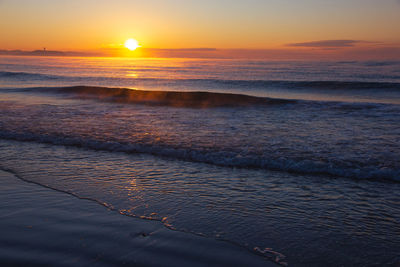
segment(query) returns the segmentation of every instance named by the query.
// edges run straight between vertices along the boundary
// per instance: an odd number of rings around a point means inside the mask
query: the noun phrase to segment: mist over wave
[[[56,80],[74,82],[108,81],[107,80],[116,82],[127,81],[131,82],[132,85],[144,83],[159,83],[163,84],[180,83],[184,85],[202,84],[207,85],[214,84],[219,87],[237,87],[250,88],[254,87],[259,88],[271,88],[294,89],[309,89],[332,90],[373,90],[377,89],[382,90],[388,89],[393,90],[400,90],[400,83],[392,82],[378,82],[356,81],[313,80],[309,81],[289,80],[246,80],[236,79],[232,80],[203,78],[202,79],[194,78],[189,79],[185,78],[171,79],[173,78],[141,78],[119,77],[78,76],[64,76],[47,74],[23,72],[12,72],[0,71],[0,78],[17,80],[24,79],[29,79]],[[388,78],[400,79],[400,75]]]
[[[281,62],[234,60],[91,58],[0,57],[0,156],[0,167],[33,182],[112,206],[122,214],[145,218],[156,218],[175,229],[239,244],[263,254],[279,251],[288,256],[289,262],[310,266],[316,262],[363,265],[371,264],[371,259],[377,259],[376,265],[398,263],[398,240],[400,168],[400,61]],[[326,258],[331,251],[335,251],[335,257]]]
[[[399,180],[399,165],[395,158],[399,154],[397,140],[398,129],[393,128],[399,121],[400,88],[398,62],[383,61],[379,62],[272,62],[250,61],[182,61],[136,60],[129,64],[125,61],[100,61],[80,60],[79,67],[55,60],[39,59],[45,62],[30,62],[27,66],[7,63],[0,73],[4,93],[34,95],[50,99],[48,105],[27,106],[21,110],[11,104],[4,103],[3,114],[10,114],[0,123],[1,136],[8,139],[27,140],[65,145],[70,144],[87,148],[146,153],[225,166],[266,169],[312,174],[321,174],[362,179],[380,179]],[[71,111],[70,103],[62,109],[55,108],[50,102],[56,99],[60,101],[77,99],[77,110]],[[94,119],[113,126],[103,130],[101,123],[95,124]],[[141,119],[133,112],[138,109],[143,113]],[[135,104],[150,106],[143,110]],[[160,122],[158,127],[146,120]],[[82,131],[85,127],[92,130],[88,132]],[[226,110],[209,109],[220,107]],[[69,119],[69,111],[74,119]],[[5,87],[15,88],[7,91]],[[122,126],[127,131],[121,132]]]
[[[295,102],[289,100],[265,98],[252,96],[228,93],[196,92],[161,91],[155,91],[135,90],[123,88],[90,87],[88,86],[77,86],[75,87],[41,89],[46,91],[72,94],[80,98],[87,98],[110,102],[136,104],[157,105],[161,105],[177,107],[205,108],[210,107],[237,107],[257,105],[280,104],[290,103]]]
[[[3,93],[10,93],[17,92],[52,95],[67,99],[72,98],[83,100],[96,100],[100,102],[107,102],[119,104],[137,104],[155,106],[166,106],[188,108],[239,107],[245,107],[260,106],[293,104],[310,106],[314,106],[325,109],[350,110],[372,109],[381,110],[397,110],[397,104],[390,101],[369,101],[359,102],[343,101],[335,99],[331,100],[329,99],[307,100],[283,98],[255,96],[246,94],[229,93],[206,91],[170,91],[142,90],[125,88],[88,86],[74,86],[70,87],[39,87],[21,88],[3,89]]]

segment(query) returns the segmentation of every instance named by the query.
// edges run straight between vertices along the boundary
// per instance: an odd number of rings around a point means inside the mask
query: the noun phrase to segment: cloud
[[[335,48],[352,47],[361,41],[353,40],[322,40],[320,41],[316,41],[297,43],[292,43],[286,45],[288,46],[295,47],[299,47],[318,48]]]
[[[214,48],[180,48],[172,49],[154,48],[148,48],[149,50],[160,51],[177,52],[206,52],[215,51],[218,49]]]

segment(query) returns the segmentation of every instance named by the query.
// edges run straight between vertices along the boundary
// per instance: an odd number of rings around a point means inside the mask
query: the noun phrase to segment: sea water
[[[400,61],[291,62],[202,59],[154,59],[35,57],[0,57],[0,167],[29,180],[82,197],[94,199],[123,214],[162,221],[168,228],[223,240],[245,247],[280,263],[296,266],[397,264],[400,259]]]

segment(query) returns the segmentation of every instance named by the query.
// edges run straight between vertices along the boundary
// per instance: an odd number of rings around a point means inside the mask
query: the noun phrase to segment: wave
[[[53,75],[36,73],[24,72],[16,72],[0,71],[0,78],[17,79],[28,79],[39,80],[37,79],[44,80],[49,80],[62,79],[64,76]]]
[[[194,108],[233,107],[265,106],[291,104],[299,104],[305,107],[314,107],[326,109],[345,110],[349,111],[354,110],[376,110],[380,109],[388,111],[398,111],[397,105],[392,103],[378,102],[346,102],[330,100],[313,100],[291,99],[263,97],[242,94],[215,92],[199,91],[165,91],[141,90],[124,88],[85,86],[74,86],[70,87],[42,87],[15,89],[10,89],[11,91],[26,92],[37,92],[64,95],[75,97],[81,99],[97,100],[104,102],[132,104],[138,104],[158,106],[164,106]]]
[[[72,94],[81,98],[87,98],[110,102],[135,104],[158,105],[178,107],[206,108],[207,107],[235,107],[259,105],[282,104],[296,102],[292,100],[277,99],[229,93],[202,92],[180,91],[150,91],[121,88],[101,87],[79,86],[73,87],[43,88],[42,91],[62,93]]]
[[[241,87],[247,87],[251,88],[251,86],[267,88],[298,89],[312,89],[335,90],[346,90],[379,89],[393,89],[400,90],[400,83],[384,82],[371,82],[349,81],[275,81],[253,80],[252,81],[246,80],[212,80],[213,82],[226,85],[235,85]]]
[[[368,61],[364,62],[364,65],[368,67],[376,67],[389,66],[400,65],[400,61],[396,61],[392,60],[393,61]]]
[[[288,80],[242,80],[238,79],[231,80],[227,79],[191,78],[174,79],[168,78],[142,78],[120,77],[83,76],[68,76],[45,74],[25,72],[16,72],[0,71],[0,78],[4,78],[18,80],[24,79],[41,80],[59,80],[70,84],[77,83],[90,84],[94,83],[119,84],[128,84],[132,86],[139,85],[169,85],[198,86],[201,88],[227,88],[264,89],[289,89],[300,90],[304,89],[321,90],[369,90],[373,89],[384,90],[400,90],[400,82],[394,82],[348,81],[336,81],[322,80],[304,81],[298,80],[294,81]],[[370,78],[379,79],[388,79],[395,80],[400,79],[400,76],[393,76],[381,75],[369,76],[363,75],[359,77],[363,80]]]
[[[370,180],[400,182],[400,169],[395,167],[383,167],[376,165],[364,164],[360,162],[339,161],[335,162],[324,161],[320,159],[316,160],[312,158],[296,159],[286,157],[262,156],[255,154],[242,155],[232,151],[215,151],[174,147],[166,145],[154,144],[126,143],[111,141],[104,141],[65,136],[56,136],[47,134],[43,135],[34,133],[18,133],[6,131],[0,131],[0,138],[8,140],[25,141],[82,148],[101,151],[132,153],[141,153],[181,160],[203,163],[226,167],[257,169],[288,172],[297,174],[316,175],[326,175],[334,177],[341,177],[362,180]]]

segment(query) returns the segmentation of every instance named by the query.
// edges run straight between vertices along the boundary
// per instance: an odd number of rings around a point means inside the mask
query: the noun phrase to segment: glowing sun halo
[[[129,39],[125,42],[124,46],[130,50],[132,51],[138,48],[139,46],[140,48],[140,46],[137,40],[133,39]]]

